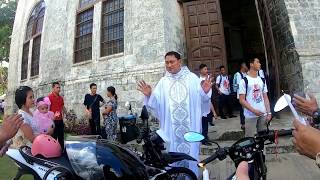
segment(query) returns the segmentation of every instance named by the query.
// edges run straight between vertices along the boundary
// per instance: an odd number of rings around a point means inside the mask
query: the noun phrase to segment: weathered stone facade
[[[279,62],[280,82],[282,89],[294,91],[301,91],[305,90],[316,94],[319,99],[320,97],[320,92],[319,87],[320,83],[319,78],[320,63],[319,59],[320,45],[320,22],[319,24],[320,16],[320,2],[317,0],[306,1],[292,0],[267,0],[272,26]]]
[[[94,6],[93,44],[93,51],[92,60],[78,64],[73,63],[76,12],[78,5],[78,0],[46,1],[46,9],[42,37],[40,64],[40,72],[38,77],[34,78],[28,77],[27,81],[20,82],[20,73],[23,41],[30,12],[38,1],[36,0],[20,0],[18,6],[12,38],[10,60],[8,100],[8,111],[12,111],[14,106],[14,90],[20,85],[28,85],[34,88],[36,97],[48,94],[51,88],[50,83],[57,80],[62,82],[62,91],[67,109],[74,109],[77,114],[82,114],[83,110],[82,102],[85,94],[89,92],[89,84],[93,82],[98,85],[98,92],[105,97],[107,87],[111,85],[116,88],[120,103],[120,107],[126,101],[132,101],[134,108],[140,109],[143,97],[136,89],[136,82],[143,79],[147,82],[154,84],[158,81],[165,71],[164,66],[164,55],[166,51],[175,50],[185,54],[185,43],[183,19],[181,6],[177,1],[157,0],[124,0],[124,52],[122,53],[107,57],[100,57],[100,26],[102,1],[97,1]]]
[[[63,86],[62,92],[64,96],[67,109],[73,109],[78,114],[82,114],[82,103],[84,96],[89,90],[89,84],[95,82],[98,86],[98,92],[104,96],[109,85],[115,86],[120,99],[120,111],[124,101],[131,101],[135,110],[140,109],[143,96],[136,89],[136,82],[142,79],[154,85],[165,72],[163,56],[167,50],[176,50],[186,56],[186,40],[184,26],[184,19],[182,5],[175,0],[124,0],[124,52],[119,54],[106,57],[100,57],[101,14],[102,2],[98,0],[94,3],[93,40],[93,48],[92,60],[74,65],[74,45],[76,16],[78,5],[78,0],[63,0],[55,1],[45,0],[46,10],[42,34],[39,76],[22,81],[20,79],[22,52],[26,27],[30,13],[39,0],[20,0],[18,6],[12,37],[10,57],[9,80],[7,99],[7,111],[12,112],[14,108],[14,90],[20,85],[30,85],[35,91],[36,97],[48,94],[51,88],[50,83],[54,81],[61,81]],[[264,0],[267,2],[277,54],[281,89],[299,91],[308,89],[320,98],[319,79],[320,62],[319,58],[320,46],[320,2],[316,0],[303,1],[295,0]],[[29,59],[29,75],[30,73],[30,57]]]

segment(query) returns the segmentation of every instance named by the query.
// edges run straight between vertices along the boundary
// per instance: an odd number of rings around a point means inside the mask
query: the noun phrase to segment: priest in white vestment
[[[160,120],[160,128],[157,132],[166,143],[167,152],[179,152],[188,154],[199,161],[200,143],[189,143],[184,140],[184,134],[190,131],[201,133],[202,123],[201,119],[203,114],[209,114],[211,101],[210,99],[212,91],[211,89],[212,85],[211,79],[208,78],[201,82],[199,78],[186,67],[182,65],[182,61],[179,53],[172,51],[165,54],[165,60],[166,72],[165,76],[161,78],[156,87],[152,90],[151,86],[142,81],[139,82],[138,86],[138,90],[142,92],[145,96],[145,105],[152,110],[156,118]],[[197,172],[195,162],[192,166],[188,163],[177,165],[187,166],[195,172]]]

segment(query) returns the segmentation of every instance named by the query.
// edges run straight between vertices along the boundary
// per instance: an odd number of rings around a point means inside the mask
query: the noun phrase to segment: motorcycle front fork
[[[263,152],[260,152],[256,157],[253,162],[249,163],[249,174],[250,180],[258,180],[263,179],[261,180],[266,180],[267,174],[267,167],[265,163],[265,154],[264,156]]]

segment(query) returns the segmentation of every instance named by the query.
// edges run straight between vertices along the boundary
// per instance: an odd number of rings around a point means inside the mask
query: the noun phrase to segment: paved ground
[[[275,180],[311,180],[320,179],[320,169],[316,166],[314,161],[307,158],[296,153],[292,144],[290,137],[279,139],[279,143],[277,146],[279,154],[277,159],[275,153],[276,145],[269,145],[266,147],[267,155],[268,179]],[[214,127],[210,126],[209,129],[209,138],[213,140],[217,141],[223,146],[228,146],[232,145],[235,141],[243,136],[243,132],[240,128],[239,121],[239,117],[230,119],[222,120],[217,120]],[[235,168],[233,163],[230,158],[226,159],[226,160],[209,164],[207,167],[210,173],[210,179],[214,179],[221,180],[225,179],[234,172]],[[280,119],[273,119],[270,129],[287,129],[292,128],[292,115],[288,112],[284,112],[280,114]],[[203,159],[207,157],[215,151],[215,147],[201,146],[201,158]]]
[[[267,155],[267,162],[268,174],[267,178],[270,180],[315,180],[320,179],[320,169],[315,165],[314,161],[307,158],[296,153],[288,153],[279,155],[277,160],[276,156],[271,154]],[[235,171],[235,167],[230,158],[226,159],[226,160],[219,162],[209,164],[207,168],[210,173],[210,179],[215,180],[224,180]],[[203,159],[208,156],[202,156]]]
[[[215,140],[219,139],[220,140],[234,140],[238,139],[242,132],[240,128],[240,123],[239,116],[235,118],[223,119],[219,119],[215,121],[215,125],[214,127],[209,125],[209,133],[208,135],[210,139]],[[271,124],[270,129],[285,129],[292,128],[292,117],[290,113],[288,112],[284,112],[280,114],[280,119],[276,119],[276,118],[273,119]]]

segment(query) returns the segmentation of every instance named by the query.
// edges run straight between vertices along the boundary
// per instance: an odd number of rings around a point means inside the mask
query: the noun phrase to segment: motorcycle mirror
[[[278,112],[282,110],[288,106],[289,105],[286,99],[287,98],[290,102],[291,100],[291,96],[287,94],[285,94],[279,98],[275,105],[274,110],[276,112]]]
[[[149,118],[149,116],[148,111],[145,105],[144,105],[141,112],[140,118],[144,120],[150,119]]]
[[[202,134],[195,132],[188,132],[184,134],[184,139],[189,142],[199,142],[204,139],[204,136]]]

